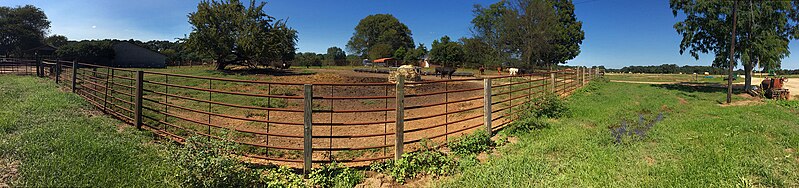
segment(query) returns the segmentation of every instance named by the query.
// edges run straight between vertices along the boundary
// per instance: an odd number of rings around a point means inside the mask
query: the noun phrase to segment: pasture
[[[462,173],[437,184],[442,187],[676,187],[799,187],[799,123],[799,109],[794,102],[764,101],[739,94],[734,95],[734,105],[720,105],[726,99],[724,88],[620,83],[609,82],[591,91],[580,92],[568,98],[569,106],[573,113],[571,117],[549,120],[550,126],[527,133],[518,134],[519,143],[498,149],[485,163],[472,167],[467,167]],[[664,120],[654,125],[644,140],[621,144],[615,144],[609,128],[619,126],[622,121],[635,123],[640,113],[648,121],[660,113],[664,113]]]

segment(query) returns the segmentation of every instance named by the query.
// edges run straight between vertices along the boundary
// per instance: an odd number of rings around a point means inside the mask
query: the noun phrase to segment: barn
[[[114,61],[112,66],[117,67],[149,68],[162,68],[166,67],[166,60],[167,56],[160,53],[137,45],[127,42],[115,42],[112,47],[115,53]]]

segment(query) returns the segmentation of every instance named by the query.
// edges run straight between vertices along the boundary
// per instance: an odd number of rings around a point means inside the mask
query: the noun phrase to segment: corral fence
[[[47,60],[0,59],[0,73],[26,74],[52,78],[58,84],[83,97],[100,110],[138,128],[149,130],[161,136],[181,142],[193,135],[237,143],[242,155],[255,162],[301,167],[307,170],[318,164],[338,162],[353,166],[363,166],[379,160],[401,157],[403,153],[417,150],[423,144],[443,145],[462,135],[481,129],[497,131],[519,117],[533,102],[547,94],[568,95],[599,75],[600,70],[582,68],[536,72],[531,74],[480,78],[406,82],[400,77],[396,83],[383,82],[369,83],[297,83],[208,77],[109,67],[75,62]]]

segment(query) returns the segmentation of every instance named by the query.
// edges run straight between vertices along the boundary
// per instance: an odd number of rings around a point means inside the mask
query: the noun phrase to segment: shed
[[[162,68],[166,67],[166,60],[167,56],[155,51],[127,42],[117,42],[113,44],[113,48],[115,53],[114,61],[112,66],[117,67],[149,68]]]

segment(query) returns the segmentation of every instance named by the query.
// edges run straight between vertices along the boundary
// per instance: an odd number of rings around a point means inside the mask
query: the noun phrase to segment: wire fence
[[[219,78],[117,68],[82,63],[53,60],[0,59],[0,73],[34,75],[52,78],[60,85],[71,90],[102,111],[127,123],[182,143],[187,137],[198,136],[238,143],[241,154],[259,162],[310,168],[312,164],[338,162],[354,166],[363,166],[375,161],[392,158],[421,148],[421,141],[442,145],[479,129],[499,130],[518,118],[532,102],[548,94],[566,96],[598,76],[599,70],[581,68],[552,71],[541,71],[523,75],[510,75],[498,77],[406,82],[400,77],[397,83],[382,82],[374,83],[294,83],[239,79]]]

